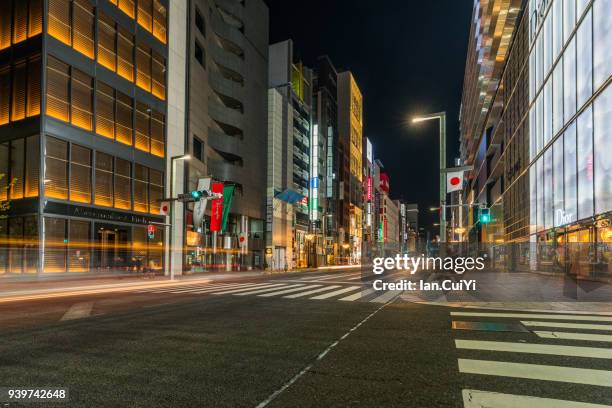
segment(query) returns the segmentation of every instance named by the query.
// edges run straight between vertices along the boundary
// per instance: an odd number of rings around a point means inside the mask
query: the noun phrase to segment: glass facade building
[[[144,268],[156,271],[163,269],[163,230],[150,225],[164,224],[164,217],[159,216],[159,199],[164,198],[164,174],[166,165],[167,1],[163,0],[7,0],[0,3],[0,176],[0,200],[4,205],[0,226],[0,275],[32,277],[78,273],[122,273]]]
[[[466,164],[474,164],[470,187],[464,194],[464,202],[484,204],[491,208],[492,222],[485,226],[478,224],[477,212],[466,209],[466,240],[484,242],[493,246],[511,243],[524,244],[525,256],[517,254],[517,259],[530,258],[529,269],[548,270],[568,269],[580,275],[596,276],[612,274],[612,230],[610,226],[612,206],[612,170],[608,164],[612,155],[610,128],[612,113],[610,82],[612,71],[612,0],[532,0],[511,4],[508,10],[497,10],[490,13],[517,13],[516,24],[507,35],[510,40],[508,52],[496,61],[501,66],[495,87],[486,89],[473,82],[464,86],[464,100],[462,114],[462,158]],[[467,110],[471,90],[477,91],[486,102],[482,106],[482,116],[472,123]],[[477,51],[487,43],[486,39],[469,47]],[[468,54],[466,77],[473,62]],[[504,253],[500,259],[511,255]]]

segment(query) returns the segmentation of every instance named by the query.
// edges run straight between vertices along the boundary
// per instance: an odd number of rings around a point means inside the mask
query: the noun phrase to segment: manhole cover
[[[504,332],[529,332],[522,324],[518,323],[510,323],[488,322],[460,321],[452,321],[452,329],[463,330],[485,331]]]

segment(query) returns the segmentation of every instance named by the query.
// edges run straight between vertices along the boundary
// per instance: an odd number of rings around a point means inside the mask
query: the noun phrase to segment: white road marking
[[[252,287],[258,284],[253,283],[249,284],[240,283],[242,284],[228,284],[218,285],[214,287],[207,286],[203,286],[199,288],[193,288],[188,290],[177,292],[172,293],[205,293],[220,290],[231,289],[241,287]]]
[[[362,279],[361,273],[359,276],[358,274],[358,276],[347,279],[347,280],[351,281],[355,280],[359,280]]]
[[[574,340],[594,341],[605,342],[612,342],[612,335],[580,333],[568,332],[539,331],[533,331],[537,336],[543,338],[555,339]]]
[[[390,300],[397,296],[398,296],[403,292],[401,291],[386,291],[384,294],[372,300],[371,301],[371,302],[380,303],[385,303]]]
[[[612,316],[592,316],[580,315],[558,314],[538,314],[516,313],[493,313],[471,312],[451,312],[450,316],[462,316],[485,317],[513,318],[526,319],[539,319],[562,320],[574,320],[589,321],[612,322]]]
[[[333,285],[329,286],[326,286],[322,288],[312,290],[291,295],[285,296],[283,297],[286,298],[290,298],[290,299],[302,297],[317,293],[326,291],[334,289],[340,287],[339,285]]]
[[[90,316],[92,310],[95,302],[83,302],[81,303],[77,303],[72,305],[65,313],[60,320],[63,321],[78,319],[83,318]]]
[[[612,331],[612,325],[586,324],[574,323],[552,322],[528,321],[521,321],[522,324],[526,326],[545,327],[563,328],[578,329],[591,330]]]
[[[309,299],[320,300],[327,299],[338,295],[356,290],[360,289],[362,287],[358,286],[349,286],[351,287],[347,287],[328,293],[327,293],[313,297]]]
[[[243,286],[238,289],[226,290],[228,291],[213,292],[212,294],[216,295],[229,294],[245,291],[251,290],[255,288],[256,287],[262,288],[269,287],[276,287],[285,286],[285,284],[258,284],[254,286],[248,285],[250,286]]]
[[[485,391],[471,390],[462,390],[464,405],[465,408],[481,408],[485,407],[492,408],[581,408],[610,408],[610,405],[604,405],[581,402],[528,396],[498,393]]]
[[[306,285],[308,286],[303,286],[298,288],[286,289],[269,293],[261,294],[257,296],[261,297],[269,297],[290,293],[297,292],[306,289],[316,288],[322,286],[320,285]]]
[[[374,292],[374,289],[370,288],[369,289],[363,290],[360,291],[356,293],[340,299],[338,300],[342,301],[354,301],[366,296]]]
[[[505,362],[465,359],[458,359],[459,371],[465,373],[530,379],[574,383],[601,386],[612,387],[612,371],[544,365]]]
[[[262,289],[260,288],[256,290],[252,291],[236,293],[233,294],[236,296],[243,296],[256,294],[263,293],[271,291],[275,291],[281,288],[268,287],[270,288]],[[302,287],[305,285],[301,284],[294,284],[292,285],[284,285],[283,287],[284,289],[288,289],[294,287]]]
[[[457,339],[455,342],[456,348],[461,349],[481,350],[524,353],[554,355],[593,358],[612,359],[612,349],[604,348],[569,346],[561,345],[539,344],[490,341],[464,340]]]

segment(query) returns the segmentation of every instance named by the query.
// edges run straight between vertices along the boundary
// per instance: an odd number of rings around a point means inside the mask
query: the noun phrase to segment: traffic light
[[[203,194],[202,191],[193,191],[190,193],[193,199],[197,201],[198,200],[202,197]]]
[[[479,220],[481,224],[488,224],[491,220],[490,209],[488,208],[480,208],[479,216]]]

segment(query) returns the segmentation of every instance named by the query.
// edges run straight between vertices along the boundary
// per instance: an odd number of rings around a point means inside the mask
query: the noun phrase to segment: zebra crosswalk
[[[609,333],[612,329],[612,317],[593,313],[589,315],[568,313],[488,312],[454,311],[450,313],[453,328],[471,327],[471,331],[453,329],[455,346],[458,355],[457,366],[463,383],[472,386],[477,383],[479,390],[468,386],[462,390],[464,408],[484,407],[499,408],[519,407],[536,408],[612,408],[612,348],[608,345],[612,338]],[[527,327],[528,332],[495,331],[495,326],[508,321]],[[508,393],[508,389],[521,391],[517,393]],[[567,384],[565,388],[554,384]],[[553,384],[548,388],[542,384]],[[455,323],[471,323],[461,325]]]
[[[323,281],[312,282],[306,281],[297,282],[267,281],[258,283],[219,283],[189,284],[156,288],[140,289],[133,291],[137,293],[161,294],[208,295],[219,296],[223,295],[234,296],[252,296],[260,298],[274,298],[293,299],[326,300],[348,302],[362,302],[383,303],[394,300],[402,292],[398,291],[377,291],[366,285],[332,283],[328,284]]]

